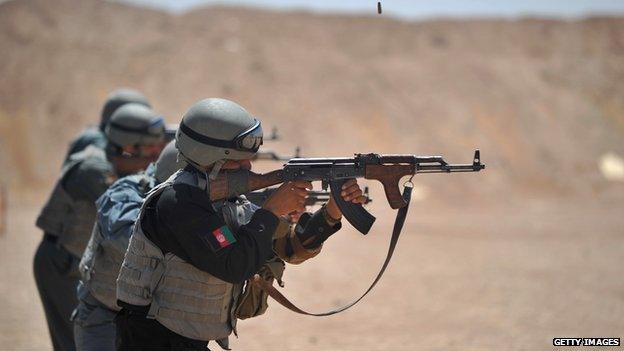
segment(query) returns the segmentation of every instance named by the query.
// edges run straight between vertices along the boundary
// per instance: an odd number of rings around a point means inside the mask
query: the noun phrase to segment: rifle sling
[[[327,316],[339,313],[348,309],[354,306],[368,294],[379,281],[383,275],[391,260],[404,224],[408,210],[411,196],[412,186],[405,186],[402,196],[407,205],[399,209],[395,220],[392,235],[390,241],[389,248],[384,262],[379,272],[367,290],[358,298],[352,302],[340,308],[326,312],[320,313],[311,313],[303,310],[295,305],[269,282],[256,276],[252,282],[256,284],[265,291],[271,297],[283,306],[296,313],[312,316]]]

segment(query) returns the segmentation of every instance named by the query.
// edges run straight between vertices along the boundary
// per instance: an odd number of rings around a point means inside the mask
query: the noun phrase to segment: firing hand
[[[294,212],[299,212],[303,213],[305,210],[305,203],[308,193],[308,189],[312,189],[312,185],[311,182],[305,181],[294,181],[290,182],[287,182],[281,185],[266,201],[263,206],[264,209],[269,211],[278,216],[284,216]]]

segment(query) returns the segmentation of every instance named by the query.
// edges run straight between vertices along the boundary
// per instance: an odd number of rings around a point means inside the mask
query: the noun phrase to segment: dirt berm
[[[106,94],[120,85],[141,89],[169,122],[175,123],[193,102],[216,95],[236,100],[264,121],[266,131],[276,125],[284,138],[265,147],[287,154],[300,145],[304,157],[347,156],[355,152],[442,154],[451,162],[471,162],[473,148],[480,147],[487,170],[479,174],[418,176],[416,194],[395,259],[378,288],[353,310],[324,320],[296,316],[273,303],[266,316],[241,323],[235,350],[503,350],[551,350],[553,337],[624,337],[624,285],[622,266],[624,259],[624,182],[617,180],[624,152],[624,18],[481,20],[400,21],[381,16],[359,17],[218,7],[204,8],[178,15],[97,0],[25,0],[0,2],[0,179],[9,191],[8,231],[0,239],[0,344],[15,350],[51,349],[31,271],[32,255],[41,236],[33,221],[57,176],[69,140],[88,124],[96,124]],[[286,292],[306,308],[317,311],[341,305],[365,288],[383,257],[394,212],[387,207],[380,185],[371,183],[374,201],[369,208],[379,219],[370,235],[362,237],[348,225],[325,245],[322,255],[307,264],[286,269]],[[277,164],[257,164],[258,169],[269,170]]]

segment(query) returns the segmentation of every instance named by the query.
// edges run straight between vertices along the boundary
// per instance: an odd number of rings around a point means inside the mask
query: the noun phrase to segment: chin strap
[[[222,159],[215,162],[209,176],[209,179],[213,181],[217,178],[219,172],[226,161]]]
[[[201,172],[205,172],[204,168],[200,165],[184,155],[183,153],[178,150],[177,159],[178,163],[181,160],[185,162],[190,165],[196,169]]]
[[[294,304],[271,284],[273,283],[262,279],[257,273],[253,279],[253,284],[255,284],[267,292],[268,295],[283,306],[296,313],[313,316],[327,316],[339,313],[348,309],[355,305],[367,295],[380,280],[389,264],[395,249],[405,221],[410,202],[413,185],[410,182],[406,183],[402,196],[407,205],[399,209],[396,217],[388,251],[384,262],[379,272],[367,290],[358,298],[352,302],[340,308],[326,312],[320,313],[311,313],[303,310]]]

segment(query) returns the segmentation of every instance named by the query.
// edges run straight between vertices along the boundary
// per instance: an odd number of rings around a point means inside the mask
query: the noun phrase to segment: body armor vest
[[[90,126],[81,132],[71,143],[63,164],[65,165],[70,160],[72,155],[79,152],[85,150],[88,146],[92,145],[100,149],[105,150],[107,143],[107,139],[103,131],[97,126]]]
[[[188,338],[207,341],[224,339],[235,329],[236,319],[233,315],[235,305],[242,292],[242,284],[231,284],[195,267],[172,253],[164,253],[144,235],[140,224],[147,205],[168,186],[183,183],[208,191],[208,184],[200,174],[180,170],[163,183],[153,189],[146,198],[135,225],[128,249],[121,267],[117,283],[117,299],[133,305],[142,306],[150,305],[148,317],[153,318],[172,331]],[[257,207],[241,196],[236,202],[212,203],[218,213],[222,213],[225,221],[232,231],[249,222]]]
[[[54,189],[48,201],[36,221],[37,226],[47,233],[58,236],[58,243],[76,257],[81,257],[89,239],[95,219],[96,211],[95,204],[89,201],[75,200],[65,191],[62,185],[62,181],[69,172],[88,158],[97,157],[106,162],[106,156],[104,151],[94,146],[89,146],[84,150],[71,156],[63,168],[61,176]]]
[[[98,211],[98,220],[94,226],[89,242],[80,262],[79,268],[82,281],[93,297],[110,309],[116,311],[120,309],[116,302],[116,281],[128,245],[130,234],[123,228],[116,228],[119,232],[112,233],[113,229],[109,226],[114,222],[121,226],[130,226],[129,220],[133,223],[138,215],[138,208],[141,204],[146,194],[154,185],[154,179],[146,174],[139,174],[125,177],[114,184],[107,191],[96,203]],[[102,226],[106,226],[103,231]]]

